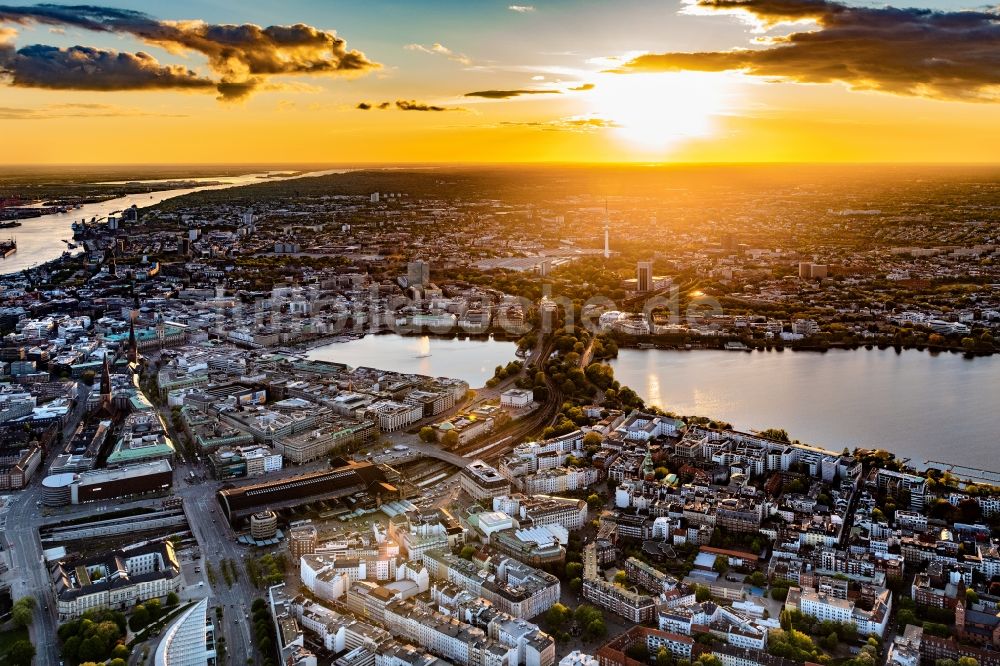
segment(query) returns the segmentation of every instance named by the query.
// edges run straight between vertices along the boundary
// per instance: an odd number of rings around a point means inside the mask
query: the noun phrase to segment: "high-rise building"
[[[428,286],[430,283],[430,267],[429,263],[423,260],[415,260],[408,263],[407,270],[407,287],[413,287]]]
[[[799,277],[802,279],[820,279],[827,278],[829,273],[827,264],[818,264],[810,262],[799,262]]]
[[[652,262],[648,261],[641,261],[637,263],[637,292],[647,292],[653,290],[653,275]]]
[[[370,199],[371,203],[379,203],[380,199],[380,194],[379,192],[375,192],[371,194]]]

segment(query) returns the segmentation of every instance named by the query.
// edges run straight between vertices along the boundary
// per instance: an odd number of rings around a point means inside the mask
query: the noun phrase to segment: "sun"
[[[602,76],[595,86],[589,102],[593,114],[609,121],[619,137],[637,149],[660,153],[686,139],[709,136],[715,131],[715,117],[727,111],[733,91],[725,77],[714,74],[686,72],[655,74],[609,74]]]

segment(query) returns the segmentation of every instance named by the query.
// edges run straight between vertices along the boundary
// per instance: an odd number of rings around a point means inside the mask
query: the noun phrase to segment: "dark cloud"
[[[559,90],[543,90],[521,89],[513,89],[509,90],[485,90],[467,93],[464,95],[467,97],[479,97],[489,99],[506,99],[524,95],[547,94],[560,94]]]
[[[396,108],[403,111],[417,111],[440,112],[454,110],[463,110],[457,107],[447,107],[437,106],[411,100],[397,100],[395,103]],[[380,104],[379,108],[383,108]]]
[[[575,87],[570,88],[571,91],[587,91],[591,90],[595,88],[595,84],[589,83],[585,83]]]
[[[379,104],[378,104],[377,108],[381,110],[385,110],[391,107],[391,103],[387,101]]]
[[[346,42],[334,32],[321,30],[305,24],[263,27],[251,24],[211,24],[200,21],[162,21],[138,11],[92,6],[41,5],[22,7],[0,5],[0,22],[74,27],[94,31],[130,35],[148,44],[158,46],[174,53],[196,52],[205,56],[212,71],[218,77],[217,88],[222,99],[241,99],[264,84],[264,77],[276,75],[325,75],[360,73],[379,68],[379,64],[371,61],[360,51],[347,49]],[[40,87],[56,87],[43,82],[39,80]]]
[[[711,52],[649,54],[637,57],[613,71],[620,72],[667,71],[717,71],[740,70],[750,75],[813,83],[842,82],[856,89],[947,99],[994,101],[1000,99],[1000,14],[987,11],[937,11],[929,9],[851,6],[828,0],[695,0],[691,10],[697,13],[734,13],[764,28],[795,21],[814,21],[816,28],[761,40],[766,48]]]
[[[361,110],[368,110],[372,109],[372,105],[369,103],[365,102],[361,102],[357,104],[356,109]]]
[[[0,72],[13,86],[24,87],[105,91],[110,90],[175,89],[214,89],[217,83],[181,66],[160,64],[155,58],[143,52],[131,53],[77,46],[66,48],[38,45],[32,45],[0,58]]]

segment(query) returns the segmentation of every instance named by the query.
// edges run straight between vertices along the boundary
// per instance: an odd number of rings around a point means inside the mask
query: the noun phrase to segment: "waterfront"
[[[473,388],[482,387],[493,374],[497,365],[504,365],[516,359],[516,343],[491,339],[440,338],[427,336],[403,336],[392,334],[368,335],[363,338],[329,344],[309,350],[308,358],[348,364],[353,367],[370,367],[390,369],[396,372],[420,374],[435,377],[439,376],[463,379]]]
[[[737,429],[785,428],[793,439],[837,450],[856,446],[885,448],[914,461],[943,458],[952,463],[997,470],[1000,464],[992,459],[1000,429],[1000,414],[996,411],[1000,372],[1000,359],[995,356],[969,359],[957,354],[934,354],[913,350],[833,350],[826,353],[798,352],[774,352],[676,351],[621,349],[618,358],[611,362],[617,380],[635,390],[647,402],[680,414],[707,416],[728,421]]]
[[[260,183],[265,173],[252,173],[234,177],[194,178],[182,180],[215,182],[221,184],[207,185],[134,194],[119,197],[96,203],[87,204],[64,213],[57,213],[21,220],[22,226],[8,229],[0,229],[0,239],[15,238],[18,246],[16,253],[0,261],[0,275],[12,273],[56,259],[68,249],[63,239],[72,240],[71,224],[82,219],[89,221],[93,216],[99,219],[135,205],[141,208],[155,205],[168,199],[204,190],[213,190]],[[269,177],[267,182],[338,173],[344,173],[345,170],[325,170],[298,175],[289,178]],[[171,178],[166,181],[176,181],[181,179]]]

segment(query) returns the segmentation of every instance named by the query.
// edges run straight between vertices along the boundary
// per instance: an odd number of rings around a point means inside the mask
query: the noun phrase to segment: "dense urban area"
[[[1000,666],[1000,488],[987,460],[974,481],[948,465],[916,467],[885,450],[829,450],[794,440],[781,427],[743,433],[711,414],[675,414],[619,383],[607,362],[623,347],[819,353],[832,348],[903,348],[978,358],[1000,351],[1000,177],[986,167],[888,169],[778,167],[657,169],[532,167],[355,171],[204,191],[87,220],[73,216],[78,203],[144,190],[143,183],[64,182],[2,174],[0,218],[28,227],[37,211],[65,210],[67,229],[62,258],[0,277],[0,665],[436,666]],[[509,340],[516,351],[481,387],[468,381],[318,359],[310,352],[376,335]],[[157,189],[190,184],[180,170]]]

